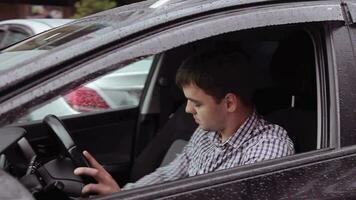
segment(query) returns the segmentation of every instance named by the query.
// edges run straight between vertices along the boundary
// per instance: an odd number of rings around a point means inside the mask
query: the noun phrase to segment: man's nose
[[[189,113],[194,114],[194,109],[190,101],[188,99],[187,104],[185,110],[188,114]]]

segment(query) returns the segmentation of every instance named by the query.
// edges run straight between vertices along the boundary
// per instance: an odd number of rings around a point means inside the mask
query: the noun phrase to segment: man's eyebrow
[[[190,98],[186,98],[189,100],[195,103],[200,103],[200,101]]]

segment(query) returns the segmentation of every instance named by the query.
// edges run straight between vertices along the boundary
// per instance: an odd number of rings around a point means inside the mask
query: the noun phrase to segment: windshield
[[[10,47],[2,51],[0,55],[0,71],[4,71],[13,67],[20,63],[43,54],[56,47],[60,46],[76,39],[80,37],[86,36],[90,37],[89,34],[96,34],[94,33],[108,26],[101,24],[91,24],[89,25],[70,25],[51,30],[42,34],[40,34],[24,41]]]

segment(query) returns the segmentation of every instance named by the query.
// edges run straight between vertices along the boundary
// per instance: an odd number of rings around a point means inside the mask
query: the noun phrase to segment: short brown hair
[[[203,90],[208,94],[212,96],[219,102],[224,98],[227,93],[233,93],[241,98],[245,104],[249,104],[252,94],[251,87],[249,87],[249,83],[251,77],[249,64],[247,56],[243,53],[239,51],[232,52],[214,51],[213,51],[191,56],[186,59],[179,68],[176,75],[176,84],[181,88],[190,84],[194,84]]]

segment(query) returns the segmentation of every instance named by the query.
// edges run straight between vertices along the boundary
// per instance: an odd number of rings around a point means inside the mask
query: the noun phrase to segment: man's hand
[[[89,176],[93,177],[99,183],[92,183],[88,184],[83,187],[82,192],[84,194],[93,194],[91,193],[100,194],[109,194],[120,191],[121,190],[119,186],[109,173],[88,153],[90,152],[84,151],[83,154],[91,166],[91,168],[87,167],[79,167],[74,170],[74,174],[76,175],[80,175]]]

